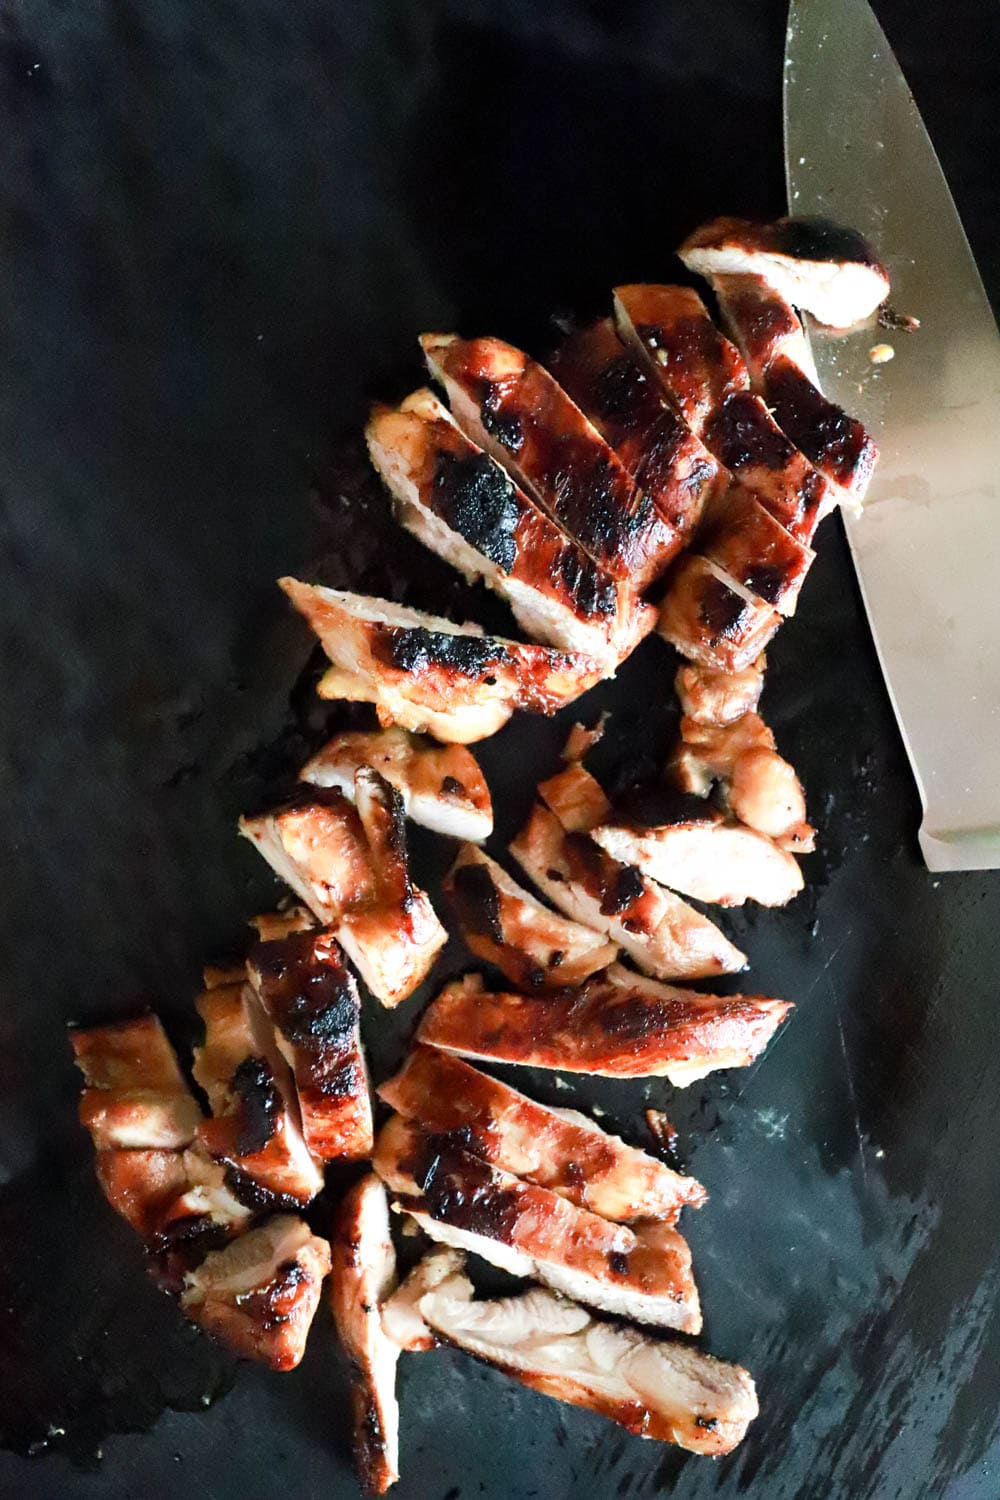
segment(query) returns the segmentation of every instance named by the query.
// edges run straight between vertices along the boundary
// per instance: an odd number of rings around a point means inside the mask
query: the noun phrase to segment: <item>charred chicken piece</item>
[[[472,1283],[457,1274],[420,1299],[419,1316],[440,1338],[497,1367],[521,1383],[554,1398],[596,1412],[642,1437],[672,1443],[693,1453],[716,1456],[733,1451],[759,1411],[754,1384],[746,1369],[717,1360],[685,1342],[651,1337],[634,1328],[596,1318],[588,1310],[548,1290],[536,1286],[519,1295],[492,1301],[473,1301]]]
[[[548,714],[574,700],[601,678],[604,668],[591,657],[484,635],[479,625],[460,624],[387,601],[316,586],[286,578],[278,580],[294,605],[312,627],[337,671],[322,696],[362,699],[377,704],[383,724],[397,723],[405,729],[427,730],[446,742],[467,742],[492,735],[518,708]]]
[[[794,613],[802,585],[815,557],[813,550],[799,541],[779,523],[750,490],[739,484],[734,484],[708,520],[699,538],[699,548],[702,555],[724,572],[726,578],[754,598],[774,608],[787,617]]]
[[[470,438],[497,459],[526,491],[612,576],[640,590],[661,573],[682,545],[681,532],[664,520],[651,498],[643,493],[598,432],[548,372],[514,347],[494,338],[463,340],[453,335],[427,334],[420,339],[431,375],[444,385],[455,419]]]
[[[496,1266],[518,1275],[532,1275],[557,1289],[611,1313],[687,1332],[700,1331],[702,1315],[691,1271],[689,1247],[676,1230],[665,1224],[646,1224],[637,1231],[611,1223],[577,1207],[551,1191],[523,1181],[462,1149],[461,1137],[425,1135],[415,1125],[394,1116],[378,1136],[373,1164],[401,1209],[410,1214],[431,1237],[452,1247],[473,1250]]]
[[[384,1188],[378,1177],[369,1173],[347,1193],[336,1215],[332,1240],[332,1270],[327,1294],[340,1340],[353,1365],[352,1397],[355,1463],[360,1483],[367,1494],[382,1495],[399,1477],[398,1437],[399,1413],[395,1384],[400,1347],[383,1331],[381,1309],[396,1286],[396,1260],[390,1233],[388,1205]]]
[[[797,861],[768,837],[745,825],[727,820],[715,808],[692,809],[686,805],[678,810],[668,806],[636,817],[620,812],[592,832],[593,839],[615,859],[636,866],[651,878],[697,900],[731,907],[752,900],[764,906],[783,906],[803,888],[803,876]]]
[[[374,1139],[369,1079],[360,1036],[360,1002],[355,981],[345,966],[340,948],[331,932],[319,930],[293,934],[286,938],[258,944],[248,959],[248,975],[261,1005],[276,1029],[276,1045],[293,1073],[305,1142],[310,1153],[320,1161],[365,1159],[370,1154]]]
[[[785,218],[769,224],[722,216],[696,230],[680,248],[679,254],[687,269],[711,279],[730,274],[759,276],[790,305],[808,312],[820,322],[836,328],[846,328],[869,318],[887,297],[890,289],[888,273],[870,244],[860,234],[823,218]]]
[[[815,847],[814,831],[806,821],[804,792],[793,767],[777,753],[773,734],[756,713],[751,712],[724,726],[703,725],[684,717],[681,721],[681,738],[667,771],[682,791],[706,797],[716,782],[720,783],[727,806],[743,824],[769,837],[789,852],[808,853]]]
[[[560,988],[578,982],[609,965],[617,955],[617,946],[589,928],[550,911],[520,886],[499,865],[473,846],[464,846],[447,878],[445,887],[467,945],[477,957],[498,967],[514,984],[530,989]]]
[[[672,573],[670,587],[663,601],[658,626],[659,633],[685,657],[708,670],[731,673],[741,671],[756,660],[779,628],[782,618],[774,608],[752,596],[708,558],[688,553],[678,563]]]
[[[489,837],[493,829],[493,812],[489,788],[472,753],[460,745],[440,745],[397,728],[371,732],[345,732],[334,737],[306,765],[300,774],[302,780],[321,787],[334,788],[353,800],[355,771],[366,765],[374,769],[400,793],[405,812],[414,822],[452,838],[478,843]]]
[[[256,845],[275,871],[335,934],[371,991],[385,1004],[393,1007],[412,993],[429,971],[447,937],[424,891],[413,885],[409,878],[402,799],[386,780],[368,766],[355,772],[356,808],[336,789],[311,788],[273,811],[240,820],[240,831]]]
[[[577,1205],[616,1223],[652,1218],[674,1224],[684,1204],[700,1206],[707,1197],[701,1184],[621,1141],[578,1112],[545,1107],[457,1058],[431,1048],[417,1046],[398,1074],[380,1087],[379,1096],[397,1112],[430,1133],[460,1135],[466,1150],[504,1170],[556,1193]]]
[[[703,513],[728,483],[719,464],[688,426],[664,400],[658,388],[619,339],[612,319],[606,318],[569,336],[551,360],[552,372],[609,445],[662,516],[687,540],[694,534]]]
[[[568,832],[556,815],[541,803],[536,803],[525,826],[509,850],[537,887],[565,914],[613,938],[644,971],[662,978],[700,978],[737,971],[745,967],[746,958],[709,919],[668,890],[646,878],[634,865],[619,863],[582,832]]]
[[[682,665],[675,676],[675,687],[684,715],[693,722],[702,725],[724,726],[756,710],[763,688],[766,659],[763,654],[750,665],[737,672],[725,672],[690,664]]]
[[[623,1078],[664,1076],[680,1088],[714,1070],[747,1065],[759,1056],[792,1007],[784,1001],[755,996],[715,996],[665,985],[617,967],[577,989],[546,997],[485,992],[477,975],[447,984],[425,1012],[417,1037],[422,1043],[477,1060]]]
[[[202,1114],[182,1075],[175,1054],[158,1018],[152,1014],[102,1027],[71,1030],[70,1037],[76,1062],[86,1081],[79,1108],[80,1123],[89,1131],[97,1149],[179,1150],[191,1143]]]
[[[180,1304],[188,1317],[233,1352],[281,1371],[294,1368],[301,1360],[312,1320],[320,1299],[323,1279],[330,1270],[330,1248],[326,1241],[314,1235],[300,1218],[283,1214],[240,1237],[223,1250],[209,1254],[197,1268],[187,1274]]]
[[[611,673],[654,625],[653,607],[642,604],[634,592],[595,564],[575,542],[517,487],[503,468],[462,434],[449,413],[428,389],[414,392],[397,410],[377,406],[367,426],[367,440],[372,461],[392,494],[400,522],[432,550],[463,572],[470,581],[480,578],[506,601],[526,634],[564,650],[585,652]]]
[[[437,1248],[423,1257],[382,1307],[382,1327],[401,1352],[425,1352],[438,1346],[439,1340],[420,1314],[420,1301],[443,1283],[458,1278],[465,1284],[464,1269],[466,1257],[463,1252],[448,1248]]]

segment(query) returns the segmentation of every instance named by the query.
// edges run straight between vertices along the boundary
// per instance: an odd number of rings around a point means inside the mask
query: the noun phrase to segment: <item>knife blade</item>
[[[892,306],[921,320],[919,332],[894,334],[868,328],[840,337],[813,332],[812,345],[824,391],[866,423],[880,444],[881,458],[860,516],[844,518],[875,643],[923,804],[919,846],[931,871],[1000,868],[1000,334],[941,167],[898,63],[866,0],[791,0],[785,53],[784,104],[786,171],[790,213],[823,215],[857,228],[874,242],[892,277]],[[873,367],[869,351],[887,339],[895,349],[893,361]]]

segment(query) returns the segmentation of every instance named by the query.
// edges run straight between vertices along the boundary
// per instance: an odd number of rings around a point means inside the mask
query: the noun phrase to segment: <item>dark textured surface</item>
[[[602,310],[611,283],[672,276],[671,246],[710,213],[781,210],[780,94],[781,4],[505,3],[501,0],[67,4],[27,0],[0,8],[0,493],[2,508],[2,1089],[0,1093],[0,1422],[0,1493],[38,1500],[350,1496],[345,1371],[322,1309],[302,1369],[285,1377],[234,1364],[189,1328],[143,1275],[137,1243],[100,1201],[76,1108],[64,1023],[112,1015],[148,995],[183,1041],[202,956],[232,950],[275,886],[232,824],[316,740],[329,714],[297,680],[309,646],[272,581],[326,553],[323,573],[413,598],[502,628],[506,614],[465,591],[387,523],[385,506],[333,460],[374,394],[393,397],[419,378],[413,335],[423,327],[494,333],[542,349],[553,309]],[[785,912],[733,914],[726,926],[751,955],[755,982],[800,1006],[762,1063],[673,1096],[667,1086],[532,1082],[540,1098],[595,1103],[640,1142],[644,1104],[665,1106],[712,1201],[686,1219],[706,1306],[706,1346],[756,1372],[763,1411],[743,1449],[718,1465],[642,1443],[448,1352],[403,1360],[402,1498],[753,1495],[757,1500],[992,1499],[1000,1492],[1000,1223],[994,1025],[1000,894],[997,876],[929,877],[915,854],[916,802],[878,677],[837,523],[827,522],[797,620],[776,641],[763,710],[804,773],[822,840],[806,895]],[[943,158],[991,293],[1000,291],[997,178],[987,169],[994,132],[998,12],[980,3],[919,11],[896,0],[881,9]],[[602,696],[619,709],[600,758],[609,775],[654,771],[670,736],[670,653],[654,640]],[[498,848],[526,811],[532,778],[553,768],[562,725],[516,722],[481,752],[500,809]],[[418,1003],[389,1018],[367,1001],[366,1034],[379,1077],[394,1063]],[[430,881],[449,859],[443,842],[415,836],[419,872]],[[327,475],[320,507],[307,498],[313,473]]]

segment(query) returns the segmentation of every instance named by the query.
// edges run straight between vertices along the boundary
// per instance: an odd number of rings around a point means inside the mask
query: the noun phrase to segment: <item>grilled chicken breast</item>
[[[760,276],[744,275],[717,275],[710,280],[726,330],[738,348],[748,370],[752,387],[761,395],[766,395],[765,371],[777,358],[786,359],[792,362],[813,385],[819,384],[815,366],[803,326],[793,307]]]
[[[634,591],[597,566],[577,544],[516,486],[504,469],[463,435],[447,410],[428,389],[410,395],[398,410],[376,406],[366,429],[370,458],[392,494],[400,522],[432,550],[462,571],[470,581],[479,577],[508,603],[525,633],[566,651],[583,651],[612,673],[654,624],[653,607],[641,603]]]
[[[79,1106],[80,1123],[90,1132],[96,1149],[178,1150],[190,1144],[202,1114],[183,1077],[174,1052],[156,1015],[147,1016],[96,1028],[71,1030],[70,1037],[75,1059],[86,1083]]]
[[[820,218],[784,218],[768,225],[731,217],[721,217],[699,228],[680,246],[679,254],[687,269],[709,278],[730,274],[759,276],[788,303],[812,314],[817,320],[835,328],[846,328],[870,317],[890,293],[889,275],[870,244],[854,231]]]
[[[360,1160],[370,1155],[374,1139],[369,1079],[360,1036],[360,1002],[356,985],[344,962],[342,953],[331,932],[320,930],[294,934],[255,946],[248,960],[248,976],[261,1004],[276,1029],[276,1044],[293,1073],[306,1147],[317,1160]]]
[[[493,1264],[519,1275],[529,1274],[595,1307],[640,1321],[690,1332],[700,1331],[701,1313],[690,1265],[690,1250],[677,1231],[665,1224],[647,1224],[637,1231],[605,1221],[546,1189],[521,1180],[462,1149],[461,1137],[425,1135],[412,1123],[393,1116],[378,1137],[373,1164],[402,1209],[411,1214],[432,1238],[457,1248],[474,1250]]]
[[[95,1158],[95,1169],[99,1184],[108,1203],[144,1240],[152,1240],[159,1232],[164,1219],[173,1204],[189,1185],[183,1150],[98,1148]]]
[[[641,589],[661,573],[682,545],[682,534],[662,517],[652,499],[643,493],[598,432],[548,372],[517,349],[495,338],[464,340],[452,335],[426,334],[420,340],[431,375],[445,386],[454,418],[470,438],[498,460],[512,476],[610,575]]]
[[[625,349],[609,317],[571,335],[556,352],[550,362],[553,373],[569,395],[583,411],[666,521],[687,541],[695,531],[703,512],[728,482],[715,458],[664,400],[657,384],[648,377],[633,354]]]
[[[236,1174],[237,1181],[248,1180],[257,1190],[289,1204],[307,1204],[323,1187],[323,1173],[305,1143],[293,1080],[287,1064],[278,1048],[273,1028],[249,985],[232,985],[205,991],[195,1003],[206,1028],[203,1044],[195,1049],[194,1076],[207,1094],[214,1116],[198,1125],[197,1142],[212,1160]]]
[[[815,557],[813,550],[799,541],[775,519],[750,489],[734,483],[707,521],[698,540],[699,552],[724,572],[726,577],[753,597],[776,609],[786,617],[794,614],[802,585]]]
[[[332,1239],[332,1272],[328,1286],[328,1298],[340,1340],[353,1365],[352,1396],[355,1464],[362,1488],[369,1494],[383,1494],[399,1477],[398,1433],[399,1413],[395,1387],[399,1347],[383,1330],[381,1308],[396,1287],[396,1260],[390,1232],[388,1205],[384,1188],[379,1178],[370,1172],[346,1194],[336,1215]]]
[[[402,1283],[383,1304],[381,1312],[383,1330],[402,1352],[424,1352],[437,1347],[439,1340],[424,1320],[419,1309],[422,1298],[446,1281],[463,1276],[466,1257],[463,1252],[445,1247],[435,1249],[424,1256],[414,1267]]]
[[[657,631],[685,657],[709,671],[740,672],[755,661],[780,627],[782,617],[774,608],[752,596],[709,559],[695,554],[688,554],[681,558],[671,574],[670,587],[662,603]]]
[[[592,838],[616,860],[635,865],[652,879],[695,899],[725,906],[743,905],[748,899],[769,907],[787,904],[803,887],[803,877],[797,860],[764,835],[739,823],[728,821],[712,807],[698,813],[663,811],[653,823],[618,815],[593,830]]]
[[[567,832],[557,816],[541,803],[536,803],[524,828],[510,846],[510,852],[536,886],[566,915],[612,937],[643,971],[661,978],[701,978],[741,970],[747,962],[744,956],[709,919],[668,890],[646,878],[633,864],[619,863],[585,833]]]
[[[538,1286],[519,1295],[493,1301],[472,1301],[472,1283],[457,1274],[420,1298],[420,1317],[442,1338],[543,1394],[598,1413],[640,1436],[669,1442],[695,1453],[715,1456],[733,1451],[759,1410],[753,1380],[742,1367],[723,1363],[680,1341],[649,1338],[637,1329],[598,1319],[584,1308]]]
[[[693,664],[682,665],[675,676],[675,687],[684,715],[696,724],[721,726],[731,723],[757,708],[763,687],[766,660],[763,654],[754,662],[738,672],[719,671]]]
[[[240,831],[255,844],[274,870],[334,933],[372,992],[386,1005],[395,1005],[412,993],[426,975],[447,938],[425,892],[411,883],[408,870],[403,805],[400,795],[371,767],[360,767],[355,775],[356,808],[337,789],[309,789],[274,811],[240,820]]]
[[[750,712],[729,724],[720,726],[700,724],[683,716],[681,723],[681,738],[667,771],[681,790],[706,797],[715,783],[721,784],[727,805],[743,824],[769,837],[789,852],[807,853],[815,847],[814,831],[806,821],[804,792],[793,767],[777,753],[773,734],[756,713]]]
[[[547,996],[486,993],[477,975],[448,984],[426,1010],[417,1037],[422,1043],[479,1060],[622,1078],[665,1076],[679,1088],[716,1069],[748,1065],[761,1053],[791,1008],[786,1002],[755,996],[715,996],[664,985],[618,967],[578,988]]]
[[[548,714],[574,700],[600,679],[604,668],[587,655],[562,653],[551,648],[485,636],[478,625],[460,624],[386,601],[315,586],[286,577],[278,581],[320,639],[323,649],[348,680],[343,696],[369,696],[386,720],[414,730],[429,729],[437,738],[462,742],[493,734],[517,708]]]
[[[380,1087],[379,1096],[397,1112],[431,1134],[460,1134],[465,1149],[503,1170],[555,1192],[580,1207],[617,1223],[656,1218],[674,1224],[684,1204],[700,1206],[707,1196],[701,1184],[609,1134],[580,1112],[546,1107],[451,1055],[419,1045],[409,1056],[399,1073]]]
[[[400,793],[406,815],[418,824],[453,838],[478,843],[489,837],[493,829],[493,809],[488,785],[472,753],[460,745],[439,745],[398,728],[372,732],[345,732],[334,737],[302,768],[300,779],[315,785],[337,789],[353,800],[355,772],[365,765],[373,768]]]
[[[498,967],[514,984],[530,989],[560,988],[578,982],[609,965],[617,955],[617,947],[604,936],[546,908],[517,883],[495,862],[473,846],[464,846],[447,878],[445,888],[467,945],[477,957]]]
[[[187,1274],[180,1302],[187,1316],[237,1355],[259,1361],[276,1370],[289,1370],[300,1362],[321,1293],[323,1279],[330,1270],[330,1247],[299,1218],[283,1214],[240,1237],[225,1249],[208,1255],[200,1266]]]

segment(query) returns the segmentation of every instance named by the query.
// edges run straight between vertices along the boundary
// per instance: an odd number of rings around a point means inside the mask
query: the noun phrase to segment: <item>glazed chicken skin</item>
[[[432,1238],[455,1248],[473,1250],[493,1264],[516,1275],[530,1275],[601,1310],[685,1332],[698,1332],[702,1324],[698,1296],[691,1273],[690,1250],[676,1230],[665,1224],[649,1223],[636,1230],[606,1221],[546,1189],[524,1181],[464,1150],[462,1132],[444,1136],[425,1133],[414,1124],[394,1115],[378,1136],[373,1165],[393,1196],[393,1206],[411,1215]]]
[[[180,1304],[188,1318],[235,1353],[281,1372],[299,1364],[331,1262],[329,1243],[313,1234],[301,1218],[282,1214],[246,1234],[221,1251],[210,1253],[199,1266],[187,1274]]]
[[[420,1045],[409,1056],[398,1074],[379,1088],[380,1097],[397,1112],[434,1135],[460,1134],[465,1149],[504,1170],[556,1193],[576,1205],[617,1223],[654,1218],[674,1224],[684,1204],[700,1206],[707,1197],[701,1184],[609,1134],[577,1111],[545,1107],[454,1056]]]
[[[258,944],[247,959],[248,976],[261,1005],[275,1027],[277,1047],[292,1070],[306,1147],[318,1161],[361,1160],[370,1155],[374,1139],[369,1079],[360,1035],[360,1001],[356,985],[333,934],[323,930],[293,934],[283,939]]]
[[[567,338],[550,361],[551,369],[565,391],[583,411],[666,521],[688,542],[704,514],[728,482],[718,462],[687,425],[664,400],[658,388],[619,339],[611,318],[605,318]]]
[[[541,1287],[495,1301],[474,1301],[471,1281],[456,1272],[420,1297],[418,1314],[433,1333],[524,1384],[551,1397],[596,1412],[642,1437],[672,1443],[693,1453],[717,1456],[734,1450],[759,1411],[754,1384],[746,1369],[719,1361],[682,1341],[650,1337],[634,1327],[602,1320],[583,1307]]]
[[[756,996],[716,996],[665,985],[616,966],[580,988],[544,996],[485,992],[480,976],[467,976],[444,987],[425,1012],[418,1033],[419,1042],[472,1059],[618,1078],[665,1077],[680,1088],[716,1069],[746,1066],[758,1057],[792,1008],[787,1002]]]
[[[815,846],[814,831],[806,820],[804,791],[792,766],[777,753],[773,734],[756,712],[750,712],[724,726],[704,725],[682,716],[681,737],[667,771],[681,791],[705,797],[716,783],[720,784],[726,806],[743,824],[774,840],[780,847],[794,853],[809,853]]]
[[[655,612],[628,587],[597,566],[571,538],[518,488],[500,465],[464,436],[447,410],[428,389],[408,396],[400,408],[375,407],[365,432],[372,461],[393,497],[398,520],[431,550],[462,571],[471,582],[479,577],[507,603],[526,634],[566,651],[583,651],[612,673],[655,622]]]
[[[352,1395],[355,1464],[361,1485],[367,1494],[381,1495],[399,1478],[399,1413],[395,1387],[399,1346],[382,1328],[382,1306],[396,1289],[396,1259],[390,1232],[388,1204],[383,1184],[370,1172],[346,1194],[335,1216],[331,1245],[332,1268],[327,1295],[340,1341],[353,1366]]]
[[[402,797],[373,768],[361,767],[355,772],[355,807],[336,789],[309,788],[271,812],[241,819],[239,829],[320,920],[330,926],[370,990],[382,1003],[392,1007],[408,997],[425,977],[448,937],[425,892],[410,881]]]
[[[472,846],[463,847],[443,886],[457,917],[466,944],[477,958],[497,966],[514,984],[529,989],[549,989],[577,983],[612,963],[617,955],[617,946],[595,931],[546,908],[517,883],[497,863]]]
[[[454,335],[425,334],[420,340],[431,375],[444,386],[454,418],[468,436],[500,462],[511,475],[608,574],[641,590],[662,572],[684,543],[681,533],[663,518],[652,500],[642,492],[607,443],[543,366],[497,338],[461,339]]]
[[[334,666],[319,683],[320,696],[375,703],[383,728],[393,724],[415,731],[427,731],[443,742],[466,743],[490,736],[506,723],[516,709],[552,714],[599,681],[605,669],[589,656],[485,635],[477,624],[460,624],[387,601],[308,584],[286,577],[278,582],[313,629]]]

